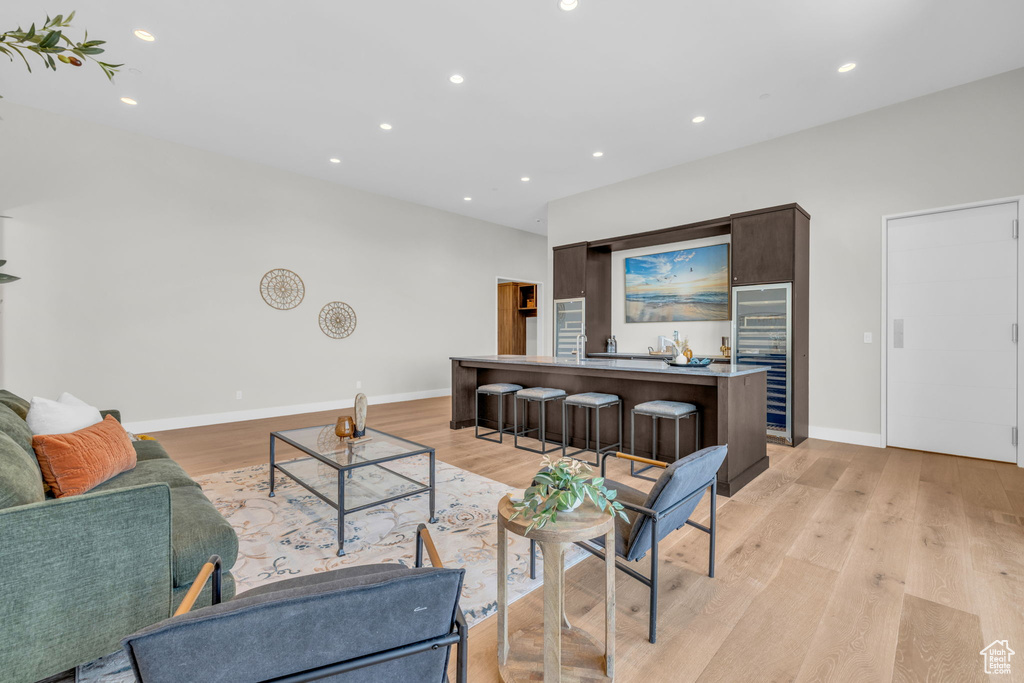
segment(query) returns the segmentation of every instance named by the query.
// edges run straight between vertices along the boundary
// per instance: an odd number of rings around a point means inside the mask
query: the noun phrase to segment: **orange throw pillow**
[[[45,481],[57,498],[85,493],[101,483],[136,466],[137,456],[129,438],[121,424],[113,416],[107,416],[103,421],[75,432],[66,434],[37,435],[33,436],[33,446]]]

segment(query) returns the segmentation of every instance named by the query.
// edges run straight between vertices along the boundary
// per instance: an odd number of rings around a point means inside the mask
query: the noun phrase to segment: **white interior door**
[[[1016,462],[1017,356],[1016,352],[1018,241],[1014,236],[1018,205],[1014,202],[889,220],[887,224],[887,445],[992,460]]]

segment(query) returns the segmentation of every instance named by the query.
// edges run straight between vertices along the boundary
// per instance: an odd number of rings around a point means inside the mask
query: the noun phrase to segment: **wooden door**
[[[731,231],[732,253],[732,285],[741,285],[785,282],[794,281],[795,217],[793,208],[784,210],[733,218]]]
[[[519,284],[507,282],[498,284],[498,355],[524,355],[526,351],[526,331],[525,318],[519,313]]]
[[[888,445],[1000,461],[1016,461],[1017,353],[1016,349],[1018,242],[1013,236],[1017,207],[1016,202],[888,220],[887,227],[887,299],[886,436]]]

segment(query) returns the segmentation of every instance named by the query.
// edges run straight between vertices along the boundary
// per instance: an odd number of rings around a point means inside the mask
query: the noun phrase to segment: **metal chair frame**
[[[598,406],[581,405],[564,401],[562,407],[563,434],[562,457],[574,457],[585,452],[595,452],[594,461],[584,460],[588,464],[598,467],[602,453],[621,449],[623,445],[623,403],[621,399],[614,402]],[[568,442],[568,410],[570,408],[583,408],[585,412],[585,448],[567,454]],[[606,446],[602,449],[600,441],[600,412],[602,408],[608,408],[618,406],[618,441]],[[591,409],[595,410],[595,449],[590,449],[590,413]]]
[[[503,443],[503,434],[513,434],[515,430],[507,430],[504,426],[504,401],[506,396],[516,393],[513,391],[509,391],[495,394],[490,392],[482,392],[477,388],[474,409],[474,416],[475,438],[492,442],[493,443]],[[490,395],[497,396],[499,401],[498,412],[497,429],[493,431],[480,433],[480,400],[481,396],[485,397]],[[495,434],[499,435],[497,439],[489,438]],[[488,418],[484,418],[484,422],[490,422]]]
[[[456,664],[456,683],[466,683],[468,668],[468,629],[462,609],[459,607],[456,612],[454,626],[451,632],[446,635],[432,638],[332,664],[319,667],[302,672],[269,679],[262,683],[304,683],[322,679],[428,651],[457,645]],[[415,565],[418,569],[423,566],[424,535],[429,538],[429,532],[425,524],[420,523],[417,529],[417,541],[415,559]],[[221,580],[220,561],[219,556],[212,556],[208,562],[214,564],[214,570],[207,576],[212,576],[215,588],[213,604],[220,603],[220,584]],[[435,564],[432,558],[432,565],[441,566],[439,561]]]
[[[546,434],[546,403],[553,401],[565,400],[565,395],[543,399],[521,398],[517,392],[514,397],[514,444],[515,448],[543,455],[562,449],[563,445],[559,444],[549,449]],[[531,403],[540,403],[539,427],[527,429],[529,405]],[[541,448],[537,449],[519,445],[518,439],[538,430]],[[524,401],[524,411],[523,430],[519,431],[518,409],[519,401]],[[564,441],[565,426],[563,409],[563,417],[562,432]]]
[[[708,576],[714,579],[715,559],[717,475],[691,493],[662,512],[620,501],[625,509],[642,515],[650,520],[651,547],[650,576],[645,576],[628,565],[617,557],[615,562],[617,568],[648,587],[650,591],[649,614],[649,642],[655,644],[657,634],[658,566],[659,562],[658,547],[658,523],[695,497],[702,497],[707,489],[711,488],[711,499],[710,526],[705,526],[689,519],[677,529],[688,524],[710,535]],[[606,552],[588,542],[582,541],[575,544],[604,561]],[[531,540],[530,553],[530,579],[536,578],[536,542]],[[606,457],[619,457],[617,453],[608,452],[601,460],[601,476],[605,475]],[[642,523],[639,518],[633,524]]]
[[[652,418],[652,451],[651,459],[657,460],[657,424],[659,419],[673,420],[675,431],[675,456],[673,462],[678,461],[680,457],[680,439],[679,422],[683,419],[695,418],[695,447],[694,452],[700,450],[700,412],[698,410],[675,418],[661,417],[641,413],[642,416],[648,416]],[[640,474],[650,469],[654,465],[649,465],[636,469],[636,463],[630,461],[630,473],[632,477],[653,481],[657,479],[646,476]],[[631,410],[631,452],[636,453],[635,435],[636,437],[635,420],[637,414],[635,408]]]

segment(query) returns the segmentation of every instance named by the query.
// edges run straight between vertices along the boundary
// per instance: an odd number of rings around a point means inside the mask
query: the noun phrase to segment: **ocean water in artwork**
[[[729,319],[729,244],[721,244],[630,258],[625,259],[625,301],[626,323],[644,322],[707,321]]]

